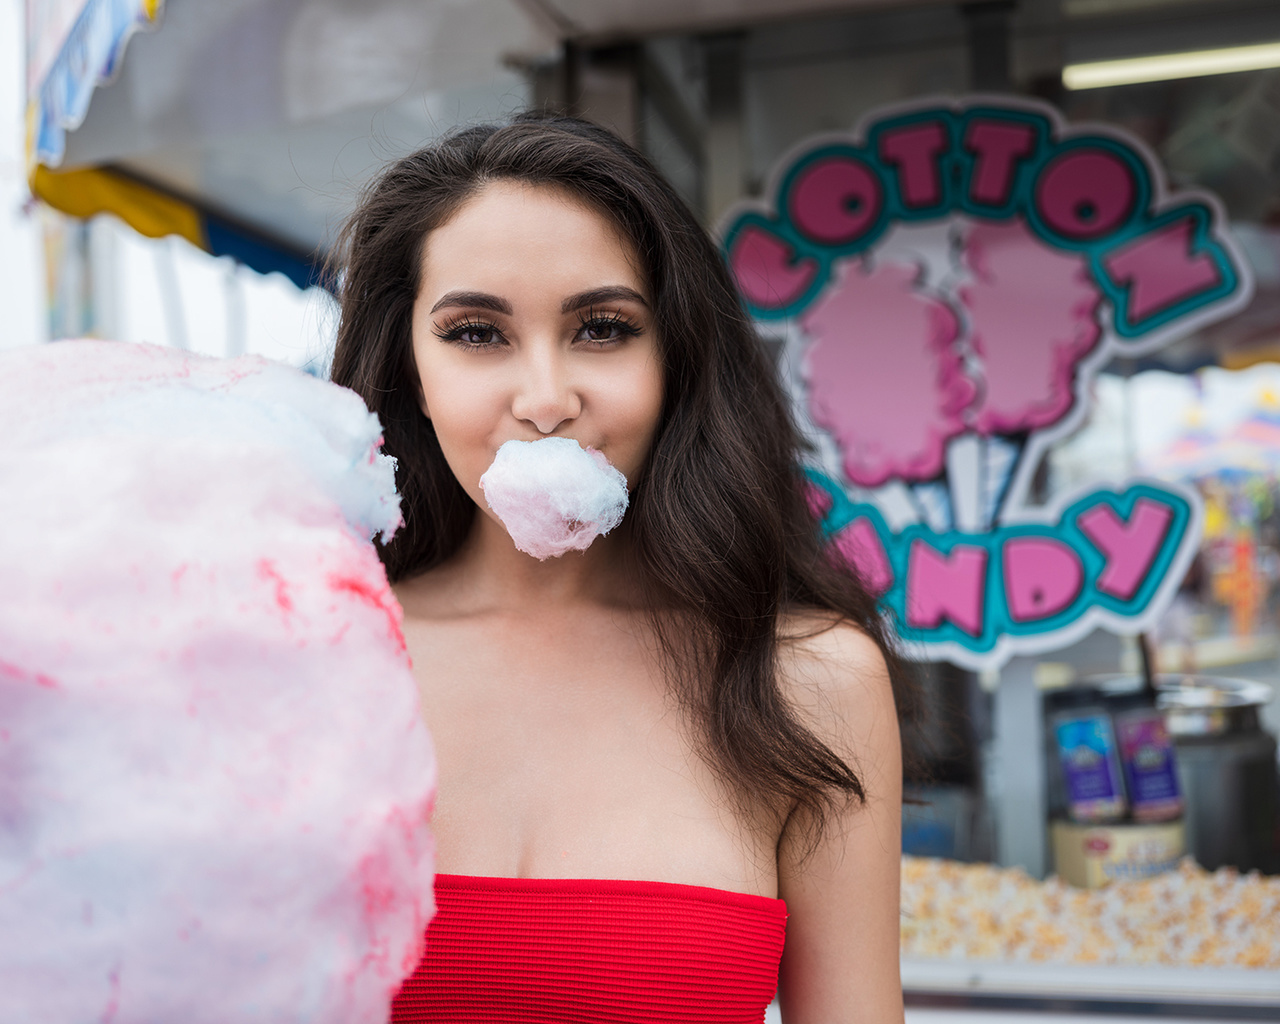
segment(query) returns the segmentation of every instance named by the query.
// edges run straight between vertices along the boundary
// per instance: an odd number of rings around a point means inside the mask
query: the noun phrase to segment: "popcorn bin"
[[[1173,869],[1186,851],[1185,824],[1180,820],[1161,823],[1086,824],[1068,821],[1053,821],[1050,830],[1055,868],[1060,877],[1075,886],[1094,889],[1114,881],[1143,879]]]

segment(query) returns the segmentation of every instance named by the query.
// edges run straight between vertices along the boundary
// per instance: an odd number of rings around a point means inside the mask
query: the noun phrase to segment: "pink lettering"
[[[871,521],[864,516],[854,520],[835,535],[834,544],[843,558],[857,570],[862,580],[873,595],[883,594],[892,584],[894,577],[890,562],[882,542]]]
[[[1217,266],[1207,253],[1192,253],[1194,223],[1189,216],[1177,220],[1105,257],[1102,263],[1117,285],[1128,286],[1126,308],[1128,322],[1135,323],[1196,295],[1220,286],[1222,279]]]
[[[1054,538],[1026,536],[1010,539],[1003,547],[1003,567],[1006,596],[1011,617],[1017,622],[1029,622],[1050,617],[1068,608],[1080,593],[1084,577],[1080,559],[1068,545]]]
[[[809,239],[827,245],[842,245],[855,241],[869,230],[878,218],[883,205],[883,188],[875,172],[863,161],[851,156],[832,156],[813,162],[801,172],[787,195],[787,209],[793,224]]]
[[[1097,239],[1113,232],[1125,224],[1134,212],[1137,204],[1137,187],[1131,170],[1119,156],[1102,149],[1077,148],[1069,150],[1048,163],[1038,178],[1035,191],[1035,205],[1044,222],[1055,232],[1065,238],[1080,241]]]
[[[908,625],[917,628],[934,629],[948,619],[973,636],[982,635],[985,599],[987,551],[980,547],[957,544],[948,556],[936,550],[923,540],[917,539],[911,545],[908,561],[906,615]]]
[[[942,178],[938,157],[949,149],[949,140],[944,126],[936,121],[902,128],[885,134],[880,141],[880,155],[885,162],[896,166],[900,195],[907,208],[926,208],[936,206],[942,201]]]
[[[1173,518],[1173,510],[1151,499],[1139,498],[1127,523],[1121,519],[1110,505],[1098,505],[1079,516],[1078,524],[1088,538],[1106,558],[1106,564],[1096,583],[1098,590],[1127,601],[1138,591],[1164,541]]]
[[[830,494],[823,488],[811,482],[805,482],[803,491],[806,503],[810,513],[816,520],[823,520],[833,506],[833,500]]]
[[[735,238],[727,260],[742,294],[755,306],[767,309],[784,307],[799,298],[812,282],[817,272],[817,260],[808,257],[796,260],[793,246],[760,227],[748,224]]]
[[[976,202],[992,206],[1002,206],[1008,202],[1015,178],[1015,166],[1031,153],[1035,143],[1035,132],[1029,126],[991,121],[976,121],[970,124],[964,142],[965,147],[975,155],[974,168],[970,183],[970,198]]]

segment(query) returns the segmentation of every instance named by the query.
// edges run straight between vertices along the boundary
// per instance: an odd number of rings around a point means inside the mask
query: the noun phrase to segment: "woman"
[[[778,387],[715,248],[683,203],[644,158],[607,131],[576,120],[529,114],[506,125],[466,128],[392,166],[367,190],[343,237],[342,317],[332,378],[360,393],[381,419],[397,469],[407,524],[381,554],[404,610],[404,629],[439,756],[437,917],[428,931],[426,957],[395,1005],[394,1020],[760,1020],[777,979],[786,1024],[902,1020],[898,954],[901,764],[891,653],[872,599],[823,548],[797,465],[797,438]],[[628,479],[632,503],[621,527],[583,552],[541,562],[519,552],[486,503],[478,481],[503,442],[564,436],[603,453]]]

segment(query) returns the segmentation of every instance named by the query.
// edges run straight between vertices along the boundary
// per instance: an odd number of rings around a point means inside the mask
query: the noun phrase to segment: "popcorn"
[[[1068,964],[1216,966],[1280,969],[1280,877],[1241,875],[1227,867],[1210,874],[1185,857],[1177,870],[1139,881],[1117,881],[1097,890],[1076,889],[1054,876],[1043,883],[1032,879],[1019,869],[904,856],[902,866],[902,953],[908,956],[969,960],[1046,962]]]
[[[488,504],[503,523],[518,549],[541,560],[562,555],[571,550],[586,550],[597,537],[607,534],[620,523],[628,505],[627,480],[600,451],[584,449],[572,438],[548,437],[531,442],[507,441],[499,449],[492,464],[479,481]]]

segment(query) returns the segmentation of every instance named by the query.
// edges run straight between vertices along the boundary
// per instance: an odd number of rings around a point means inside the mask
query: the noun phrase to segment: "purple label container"
[[[1115,728],[1133,816],[1137,822],[1157,822],[1177,818],[1183,811],[1184,803],[1177,778],[1175,753],[1162,714],[1154,708],[1138,708],[1115,715]]]

